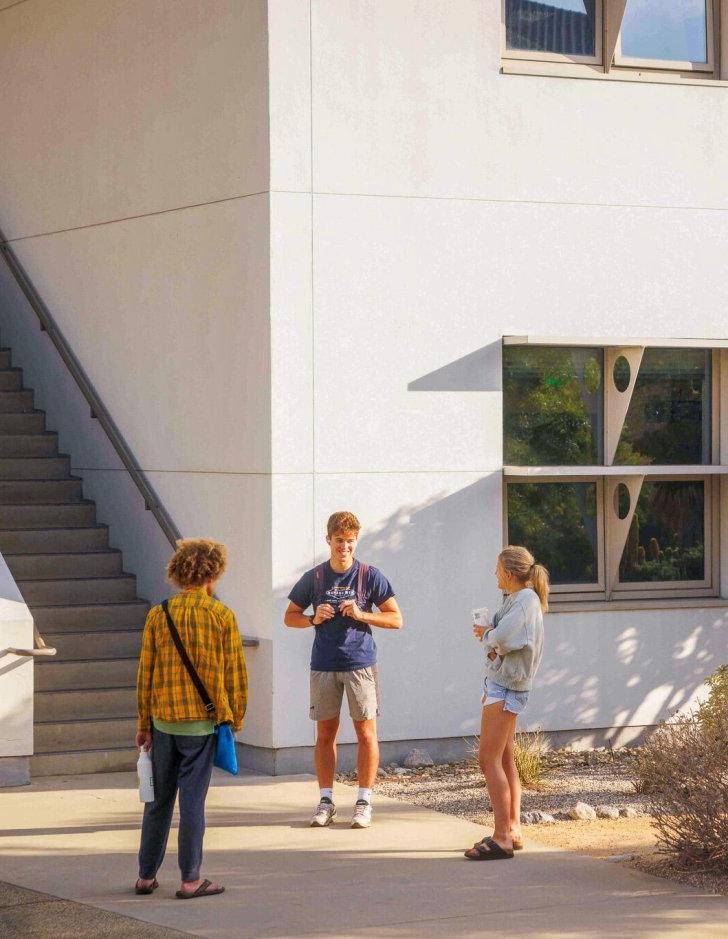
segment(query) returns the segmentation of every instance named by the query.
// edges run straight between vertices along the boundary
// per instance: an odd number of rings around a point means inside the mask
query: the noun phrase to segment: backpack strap
[[[194,667],[189,657],[170,614],[168,606],[168,602],[165,598],[161,605],[166,617],[170,634],[182,661],[201,699],[206,710],[211,713],[215,710],[215,706]]]
[[[363,610],[368,599],[367,587],[368,585],[368,576],[370,568],[368,564],[360,561],[357,579],[357,586],[356,593],[358,606]]]
[[[320,605],[323,601],[324,587],[323,589],[324,577],[324,570],[326,562],[325,562],[313,568],[313,588],[312,605],[315,611],[318,605]]]

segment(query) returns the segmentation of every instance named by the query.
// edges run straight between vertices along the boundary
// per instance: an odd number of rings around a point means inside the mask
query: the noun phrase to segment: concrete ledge
[[[30,758],[27,756],[16,756],[12,757],[0,757],[0,787],[9,787],[27,785],[30,783]]]
[[[314,772],[314,747],[269,748],[237,743],[240,767],[263,775],[280,776]],[[605,728],[540,731],[551,749],[567,747],[577,750],[585,750],[603,746],[621,747],[626,746],[636,746],[644,742],[655,731],[655,725],[645,725],[618,728],[612,727]],[[460,761],[474,754],[472,748],[477,745],[477,737],[452,737],[448,738],[417,739],[398,741],[380,741],[380,766],[392,763],[401,764],[408,753],[415,748],[427,749],[436,764]],[[338,744],[338,772],[352,772],[356,767],[357,744]],[[523,734],[531,737],[531,731]]]
[[[314,747],[265,748],[238,743],[238,756],[241,767],[266,775],[277,776],[314,772]],[[459,761],[469,756],[473,738],[454,737],[433,739],[418,739],[398,741],[380,741],[380,764],[400,763],[413,748],[426,748],[436,763],[443,763]],[[357,744],[338,744],[338,772],[349,772],[355,769]]]

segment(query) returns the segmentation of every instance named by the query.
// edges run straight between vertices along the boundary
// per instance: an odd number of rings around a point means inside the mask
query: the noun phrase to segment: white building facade
[[[546,618],[546,654],[521,729],[542,729],[578,744],[628,743],[676,709],[688,707],[728,649],[728,514],[723,469],[728,462],[728,328],[728,71],[726,3],[710,3],[685,35],[664,24],[666,48],[642,49],[639,17],[628,20],[630,1],[544,4],[490,0],[177,0],[36,0],[0,6],[6,173],[0,183],[0,223],[182,533],[220,538],[229,545],[232,565],[220,592],[261,646],[250,651],[251,707],[242,739],[248,765],[277,772],[307,767],[315,729],[308,716],[309,633],[283,627],[287,593],[299,575],[325,557],[325,522],[331,511],[350,508],[365,525],[358,553],[391,579],[405,618],[404,630],[377,634],[382,688],[381,739],[392,758],[423,739],[440,758],[458,754],[479,728],[482,658],[470,632],[470,609],[499,602],[492,569],[506,535],[535,533],[523,504],[540,505],[555,539],[538,534],[539,559],[557,569],[554,610]],[[166,547],[88,417],[36,339],[18,304],[5,302],[0,331],[28,352],[22,362],[132,569],[151,601],[161,596]],[[534,436],[528,412],[554,440],[541,387],[577,410],[579,446],[562,462]],[[535,14],[562,17],[556,37],[515,29]],[[699,427],[697,448],[659,450],[659,422],[679,441]],[[624,392],[612,379],[617,359],[630,365]],[[566,15],[579,17],[579,39],[566,34]]]

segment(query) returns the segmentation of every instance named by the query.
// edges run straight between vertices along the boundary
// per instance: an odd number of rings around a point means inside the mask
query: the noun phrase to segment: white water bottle
[[[153,769],[152,759],[148,750],[140,748],[137,764],[137,771],[139,782],[139,789],[140,801],[145,803],[154,801],[155,796],[154,792]]]

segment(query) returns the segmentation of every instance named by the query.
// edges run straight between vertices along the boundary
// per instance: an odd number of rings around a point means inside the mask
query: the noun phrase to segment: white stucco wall
[[[219,594],[235,609],[244,633],[262,638],[261,648],[249,650],[252,692],[246,739],[257,744],[270,739],[272,675],[269,522],[270,416],[267,41],[265,0],[34,0],[16,5],[0,4],[0,119],[3,125],[3,170],[0,182],[0,224],[136,457],[183,534],[217,537],[229,545],[230,567]],[[72,453],[74,470],[84,477],[84,495],[97,501],[99,519],[110,524],[112,544],[124,549],[125,565],[138,576],[140,593],[155,602],[166,591],[162,571],[170,550],[48,342],[16,292],[6,285],[0,311],[1,341],[12,346],[51,428],[59,430],[61,450]]]
[[[0,555],[0,785],[14,784],[27,781],[27,758],[33,753],[33,658],[15,655],[9,649],[33,649],[33,619],[3,558]]]
[[[482,662],[468,632],[471,607],[498,602],[491,571],[502,536],[500,340],[503,334],[721,336],[728,286],[722,272],[728,246],[728,100],[724,89],[508,76],[499,74],[500,0],[205,0],[37,0],[10,6],[0,1],[0,67],[4,170],[0,183],[0,222],[169,511],[185,534],[206,534],[228,542],[232,562],[221,592],[262,646],[250,653],[251,709],[244,740],[268,748],[312,744],[307,697],[310,633],[285,630],[281,617],[291,583],[325,553],[324,526],[330,511],[350,507],[365,523],[360,553],[390,576],[406,615],[402,633],[380,633],[384,740],[462,736],[476,731]],[[547,619],[548,649],[527,725],[566,730],[651,723],[689,701],[728,645],[723,610],[553,614]],[[85,485],[145,593],[154,600],[164,588],[158,573],[167,550],[128,481],[20,300],[8,290],[0,312],[2,339],[13,347]]]
[[[310,6],[291,0],[270,0],[271,120],[271,316],[273,385],[273,580],[280,611],[292,580],[323,555],[325,518],[334,510],[351,507],[366,525],[359,553],[388,573],[407,620],[401,635],[378,633],[383,684],[382,736],[386,739],[455,736],[476,731],[482,664],[467,633],[470,607],[498,601],[491,572],[502,535],[502,419],[500,341],[504,334],[596,336],[725,336],[728,238],[728,100],[724,89],[500,75],[500,1],[460,0],[429,5],[412,0],[312,0]],[[554,614],[547,618],[547,654],[525,726],[564,730],[651,724],[692,699],[705,676],[726,658],[728,631],[722,609]],[[310,636],[280,629],[276,647],[275,745],[311,743],[305,684]],[[296,382],[277,383],[275,375],[296,375]]]

